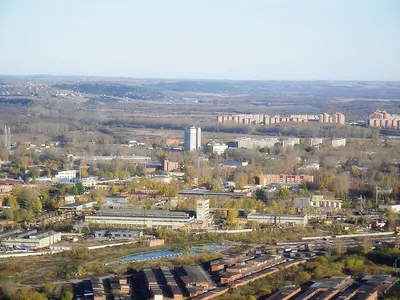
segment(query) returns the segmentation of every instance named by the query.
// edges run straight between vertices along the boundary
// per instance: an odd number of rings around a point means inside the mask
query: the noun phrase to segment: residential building
[[[313,178],[314,179],[312,175],[299,175],[277,174],[264,174],[266,175],[261,175],[256,178],[256,184],[259,184],[265,186],[265,185],[274,184],[300,184],[306,181],[311,182],[313,182]]]
[[[344,125],[345,123],[345,118],[344,114],[340,113],[341,112],[337,112],[333,114],[332,119],[332,123],[339,124],[340,124]]]
[[[378,110],[373,113],[373,115],[368,119],[368,123],[370,127],[378,128],[391,129],[400,129],[400,115],[392,115],[385,111],[380,111]]]
[[[184,150],[187,151],[197,151],[201,150],[201,128],[199,127],[193,126],[189,128],[185,128],[184,133]]]
[[[324,123],[331,123],[329,122],[330,118],[330,117],[328,113],[325,112],[321,114],[320,113],[319,122]]]
[[[308,216],[307,214],[303,215],[285,214],[275,214],[255,213],[249,213],[247,216],[247,221],[254,221],[260,223],[266,223],[278,225],[307,225],[308,223]]]
[[[112,238],[117,239],[131,239],[138,240],[143,236],[143,232],[142,231],[124,230],[99,230],[95,231],[95,238],[98,239]]]
[[[179,164],[180,163],[167,160],[164,160],[163,163],[163,170],[164,172],[168,172],[173,171],[179,168]]]
[[[335,138],[337,139],[333,139],[332,142],[332,147],[345,147],[346,145],[346,139],[344,138]]]
[[[85,215],[85,222],[91,223],[109,225],[120,225],[137,226],[153,228],[154,227],[160,227],[164,226],[173,229],[185,227],[189,227],[195,220],[195,214],[191,212],[157,210],[144,210],[126,209],[120,208],[122,209],[102,209],[98,211],[93,215]]]
[[[319,122],[322,123],[331,123],[344,125],[345,123],[345,117],[343,113],[337,112],[332,115],[327,114],[329,113],[323,112],[325,113],[320,114],[319,118]]]
[[[67,170],[65,171],[59,171],[55,178],[60,179],[67,179],[71,181],[75,181],[77,176],[77,170]]]

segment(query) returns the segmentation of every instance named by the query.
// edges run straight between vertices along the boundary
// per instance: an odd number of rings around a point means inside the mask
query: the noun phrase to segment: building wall
[[[207,224],[209,219],[209,199],[198,199],[196,205],[196,211],[197,215],[196,218],[198,221],[202,221],[203,223]]]
[[[87,215],[84,220],[90,223],[109,225],[124,225],[144,227],[143,226],[150,228],[165,226],[172,229],[186,227],[191,225],[194,221],[194,217],[180,218],[169,218],[165,217],[163,218],[139,217],[124,217],[113,215],[106,216],[94,215]]]
[[[13,185],[0,185],[0,193],[10,193],[12,191],[13,187]]]
[[[262,185],[274,184],[278,183],[282,183],[299,184],[305,181],[308,181],[313,182],[313,176],[309,175],[301,175],[275,174],[264,174],[266,175],[262,175],[258,176],[258,183]]]
[[[249,221],[254,221],[259,223],[280,224],[284,225],[285,224],[306,225],[308,224],[308,216],[306,215],[299,215],[277,214],[266,214],[254,213],[250,213],[247,217],[248,222]]]
[[[23,237],[9,238],[2,241],[1,243],[6,246],[27,246],[33,248],[31,249],[43,248],[47,247],[57,242],[61,241],[61,233],[59,232],[54,232],[46,236],[44,236],[38,235],[37,237],[33,236],[31,237],[33,238]]]
[[[95,238],[99,238],[99,239],[111,237],[111,238],[130,239],[138,239],[142,237],[143,236],[143,232],[142,231],[122,230],[113,230],[115,231],[109,230],[111,231],[105,230],[100,230],[95,232]]]
[[[201,129],[202,128],[193,126],[189,128],[185,128],[184,133],[184,150],[187,151],[197,151],[201,149]]]
[[[75,179],[77,175],[77,171],[75,170],[69,170],[65,171],[59,171],[57,175],[54,177],[61,179],[61,178],[65,178],[71,180]]]
[[[164,160],[163,165],[163,171],[168,172],[175,170],[179,168],[179,164],[180,163],[167,160]]]
[[[335,147],[343,147],[341,146],[345,147],[346,145],[346,139],[335,139],[333,140],[332,141],[332,146]]]

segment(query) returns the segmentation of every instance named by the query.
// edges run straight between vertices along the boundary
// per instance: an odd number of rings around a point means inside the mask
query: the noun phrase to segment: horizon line
[[[0,74],[0,77],[46,77],[44,76],[53,77],[70,77],[97,78],[106,78],[119,79],[142,80],[171,80],[194,81],[242,81],[265,82],[269,81],[271,82],[275,81],[298,82],[317,82],[315,81],[324,82],[393,82],[400,83],[400,79],[396,80],[388,80],[378,79],[374,80],[356,79],[295,79],[243,79],[221,78],[212,78],[190,77],[145,77],[125,76],[103,75],[70,75],[62,74],[64,75],[56,74],[37,73],[35,74]]]

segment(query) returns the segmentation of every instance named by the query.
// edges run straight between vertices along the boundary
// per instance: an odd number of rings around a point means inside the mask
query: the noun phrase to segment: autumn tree
[[[235,173],[234,180],[236,188],[244,188],[248,182],[248,178],[246,174],[242,173],[237,173],[236,175]]]

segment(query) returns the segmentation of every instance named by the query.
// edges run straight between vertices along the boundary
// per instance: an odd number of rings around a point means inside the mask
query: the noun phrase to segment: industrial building
[[[91,209],[95,203],[96,202],[92,202],[88,201],[90,202],[78,202],[72,203],[59,207],[59,210],[66,211],[81,211],[87,209]]]
[[[126,196],[106,196],[104,200],[103,207],[117,208],[126,207],[128,206],[128,197]]]
[[[321,299],[328,300],[338,299],[343,300],[376,300],[384,295],[388,291],[398,282],[398,278],[392,277],[389,275],[370,275],[358,280],[351,278],[351,276],[335,276],[317,281],[312,284],[301,287],[295,286],[293,285],[285,287],[268,298],[274,300],[285,300],[290,299],[299,300],[304,299],[317,300]]]
[[[195,220],[195,216],[194,212],[171,211],[161,210],[147,210],[125,209],[101,209],[94,214],[85,216],[85,222],[91,223],[109,225],[123,225],[145,227],[159,227],[164,226],[173,229],[185,227],[189,227]]]
[[[95,238],[98,239],[105,239],[109,238],[118,239],[129,239],[138,240],[143,236],[143,232],[142,231],[124,230],[98,230],[96,231],[95,232]]]
[[[327,211],[340,210],[342,207],[342,200],[334,199],[324,199],[324,195],[314,195],[310,198],[306,197],[302,197],[294,198],[294,207],[298,210],[303,211],[307,211],[312,208],[316,209],[320,211]]]
[[[189,291],[190,293],[190,288],[193,287],[200,287],[204,290],[206,290],[214,288],[215,286],[208,274],[207,274],[203,268],[198,265],[183,265],[183,268],[184,272],[180,274],[181,279],[185,285],[185,286]]]
[[[260,223],[279,225],[307,225],[308,223],[308,215],[306,214],[302,215],[288,214],[275,214],[253,213],[249,213],[247,216],[247,221],[254,221]]]
[[[193,126],[189,128],[185,128],[184,133],[184,150],[187,151],[197,151],[201,150],[201,128],[199,127]]]
[[[38,233],[37,230],[31,230],[29,231],[24,231],[20,233],[13,234],[10,236],[6,236],[1,239],[0,242],[1,245],[11,247],[31,249],[45,248],[57,242],[61,241],[61,233],[59,232],[50,231]]]
[[[280,141],[276,138],[257,139],[245,138],[240,138],[235,140],[235,147],[240,148],[250,149],[257,148],[268,148],[275,147],[273,146]]]
[[[196,220],[196,226],[201,225],[201,227],[207,227],[210,221],[209,214],[209,199],[198,199],[196,206],[196,219],[195,217],[195,213],[191,211],[178,211],[156,210],[140,210],[125,208],[118,208],[112,209],[103,207],[101,210],[97,211],[95,215],[89,215],[85,216],[85,221],[98,224],[118,225],[122,225],[150,227],[158,227],[165,226],[172,229],[193,226]],[[121,197],[115,199],[119,202]]]

